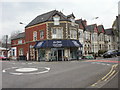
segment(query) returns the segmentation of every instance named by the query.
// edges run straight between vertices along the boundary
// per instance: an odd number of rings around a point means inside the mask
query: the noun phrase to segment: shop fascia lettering
[[[53,46],[56,47],[62,47],[62,41],[53,41]]]

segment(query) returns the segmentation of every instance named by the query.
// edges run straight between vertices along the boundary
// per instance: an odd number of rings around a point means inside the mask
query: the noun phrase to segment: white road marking
[[[11,73],[9,74],[18,75],[22,75],[24,73]]]
[[[103,65],[107,65],[105,63],[101,63]]]
[[[19,68],[14,71],[21,72],[28,72],[37,71],[39,69],[35,68]]]
[[[6,70],[1,71],[4,72],[6,72]]]
[[[14,67],[8,68],[3,70],[2,72],[4,72],[4,73],[11,69],[18,68],[14,70],[18,72],[19,73],[14,72],[16,73],[12,72],[9,72],[9,74],[16,75],[26,75],[39,74],[46,73],[50,71],[50,68],[46,67],[36,67],[34,65],[34,68],[28,68]],[[40,68],[43,68],[47,70],[42,71],[38,71]],[[37,71],[39,72],[28,73],[28,72],[32,72],[33,71]],[[38,70],[38,68],[39,68],[39,69]]]
[[[107,64],[99,62],[91,62],[91,64],[98,64],[110,66],[110,64]]]
[[[34,64],[32,63],[27,63],[30,64]]]
[[[109,66],[110,66],[110,64],[106,64]]]
[[[24,65],[27,63],[22,63]]]

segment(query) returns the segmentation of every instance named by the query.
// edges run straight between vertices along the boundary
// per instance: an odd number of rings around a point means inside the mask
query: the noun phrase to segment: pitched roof
[[[93,25],[88,25],[84,28],[86,28],[86,31],[93,32],[94,32],[94,30],[96,26],[96,24],[91,24]]]
[[[67,16],[66,17],[63,13],[56,10],[54,10],[40,15],[38,16],[29,23],[25,28],[29,27],[30,26],[34,25],[47,21],[53,21],[53,18],[52,17],[57,14],[58,15],[60,16],[60,21],[61,21],[65,20],[70,21]]]
[[[75,20],[75,21],[77,24],[81,24],[82,23],[82,19],[77,19],[79,20]]]
[[[97,26],[98,30],[99,33],[104,33],[105,32],[104,29],[103,25],[99,25]]]
[[[114,33],[113,34],[113,29],[111,28],[107,29],[105,29],[105,34],[108,35],[113,35]]]
[[[25,37],[25,32],[21,32],[23,33],[20,33],[16,36],[13,38],[11,39],[13,40],[23,38]]]
[[[67,15],[67,18],[74,17],[75,18],[74,14],[73,13],[69,15]]]
[[[86,26],[84,22],[85,21],[87,20],[77,19],[79,20],[75,20],[75,23],[80,24],[78,25],[82,25],[78,28],[81,28],[85,30],[85,26]]]

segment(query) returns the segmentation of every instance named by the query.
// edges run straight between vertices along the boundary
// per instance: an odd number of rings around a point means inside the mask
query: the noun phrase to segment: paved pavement
[[[95,84],[96,82],[101,80],[101,78],[105,77],[109,72],[111,76],[107,76],[111,78],[112,78],[112,73],[111,68],[114,70],[116,64],[117,67],[118,62],[115,62],[119,59],[115,58],[110,58],[112,59],[107,59],[103,61],[103,59],[94,61],[94,60],[77,61],[73,61],[55,62],[44,62],[20,61],[3,61],[2,64],[2,87],[5,88],[92,88],[98,88],[95,86],[97,86],[100,88],[105,87],[106,87],[107,83],[110,80],[108,79],[105,84],[105,80],[104,82],[101,87],[100,87],[99,82],[97,85]],[[116,85],[115,88],[119,88],[118,87],[115,82],[113,83]],[[108,84],[108,88],[110,87]],[[115,78],[118,79],[118,77]],[[110,72],[111,70],[111,74]],[[91,85],[95,85],[93,86]]]

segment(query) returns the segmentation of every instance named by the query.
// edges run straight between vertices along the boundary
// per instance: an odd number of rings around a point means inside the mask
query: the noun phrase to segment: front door
[[[62,61],[63,60],[64,52],[63,48],[53,48],[52,51],[52,56],[51,54],[52,60],[53,61]]]
[[[62,56],[63,53],[61,52],[64,50],[58,50],[58,61],[62,61],[63,54]]]

